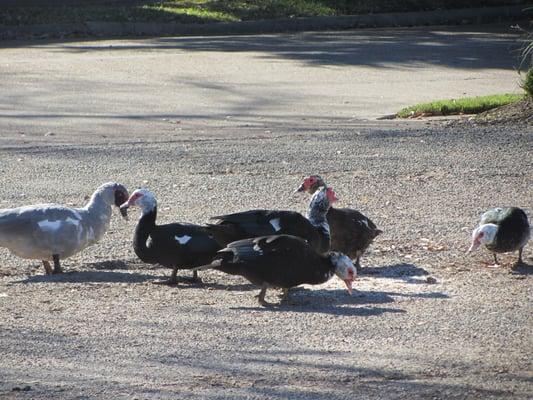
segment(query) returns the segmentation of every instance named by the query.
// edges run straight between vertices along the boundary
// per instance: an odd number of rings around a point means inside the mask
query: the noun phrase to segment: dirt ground
[[[151,188],[159,198],[159,222],[177,221],[204,222],[212,215],[257,207],[305,210],[305,198],[290,194],[305,174],[321,173],[340,195],[340,205],[357,208],[373,219],[383,232],[362,261],[364,268],[351,298],[336,277],[326,284],[294,291],[290,302],[269,309],[258,306],[254,296],[258,290],[243,279],[209,271],[202,273],[203,287],[180,283],[176,288],[153,284],[170,272],[138,262],[130,244],[138,212],[132,210],[130,222],[123,222],[115,212],[110,231],[100,243],[64,262],[66,274],[46,277],[39,263],[15,258],[0,248],[0,398],[11,399],[192,399],[453,399],[532,398],[532,250],[531,243],[523,253],[529,266],[511,271],[516,255],[503,255],[500,269],[483,265],[493,259],[486,250],[467,256],[471,230],[487,207],[511,205],[522,207],[533,217],[533,130],[527,126],[480,126],[421,121],[310,121],[297,126],[274,126],[260,122],[241,128],[237,122],[224,121],[200,127],[195,121],[155,122],[153,130],[105,136],[62,132],[49,134],[29,125],[23,132],[8,126],[0,139],[0,208],[36,202],[59,202],[78,205],[101,183],[115,179],[132,189],[141,185]],[[277,301],[275,291],[270,292],[269,301]]]
[[[200,273],[205,285],[168,287],[153,284],[171,272],[138,262],[130,243],[138,214],[133,210],[127,224],[115,212],[109,232],[100,243],[63,262],[66,274],[46,277],[40,263],[16,258],[0,248],[0,398],[5,399],[429,399],[529,399],[533,391],[531,294],[532,244],[525,247],[526,267],[511,271],[516,255],[502,255],[500,268],[486,268],[492,257],[484,249],[467,256],[471,232],[483,211],[492,206],[521,206],[533,219],[533,128],[528,124],[454,123],[439,121],[368,121],[415,103],[438,99],[520,91],[515,65],[519,37],[505,24],[494,26],[433,27],[267,35],[6,43],[0,49],[0,208],[46,202],[82,205],[98,185],[114,179],[133,189],[142,185],[154,190],[159,202],[159,221],[206,222],[212,215],[253,208],[306,209],[305,198],[291,194],[306,174],[319,173],[336,189],[341,205],[365,212],[383,231],[362,261],[364,268],[351,298],[336,277],[326,284],[294,291],[290,302],[266,310],[253,297],[259,291],[244,280],[214,272]],[[277,302],[275,290],[267,298]]]

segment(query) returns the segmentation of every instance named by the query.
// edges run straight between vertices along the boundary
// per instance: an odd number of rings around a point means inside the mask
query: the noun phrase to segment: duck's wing
[[[507,213],[509,209],[505,208],[493,208],[483,213],[480,219],[480,225],[487,224],[494,224],[499,225],[501,221],[505,218]]]
[[[217,220],[219,225],[229,225],[237,228],[240,238],[256,237],[276,234],[276,233],[282,229],[282,219],[281,221],[282,214],[278,211],[263,210],[259,209],[213,217],[212,219]]]
[[[323,257],[316,253],[305,239],[289,235],[273,235],[234,242],[221,251],[226,257],[222,257],[218,268],[225,272],[242,275],[253,283],[258,284],[267,283],[272,286],[279,287],[292,287],[305,282],[311,283],[328,279],[330,275],[324,267]]]
[[[13,233],[26,230],[32,223],[31,219],[28,214],[21,213],[19,209],[4,209],[0,211],[0,233],[4,234]]]
[[[83,217],[78,210],[56,205],[38,205],[21,207],[14,209],[0,211],[0,244],[19,256],[25,258],[33,258],[48,257],[53,254],[58,254],[63,257],[67,257],[81,250],[89,243],[86,236],[87,231],[83,225]]]
[[[27,235],[36,232],[43,232],[43,233],[59,231],[67,224],[73,224],[77,225],[82,218],[77,210],[66,207],[50,204],[42,204],[44,205],[27,206],[11,209],[0,210],[0,230],[3,234],[18,235]]]
[[[240,262],[267,261],[268,263],[285,262],[285,260],[298,260],[300,256],[312,251],[308,243],[302,238],[290,235],[270,235],[237,241],[230,244],[220,252],[229,252],[233,253],[233,262]]]
[[[205,228],[199,225],[179,223],[170,224],[157,226],[155,230],[151,234],[150,243],[146,243],[149,247],[156,243],[158,247],[164,246],[169,249],[173,248],[192,253],[207,253],[211,252],[214,254],[221,247]]]

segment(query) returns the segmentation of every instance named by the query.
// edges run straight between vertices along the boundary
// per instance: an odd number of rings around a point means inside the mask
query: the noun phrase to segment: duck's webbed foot
[[[264,283],[259,294],[255,296],[257,298],[260,305],[265,307],[272,306],[272,304],[266,301],[265,298],[266,293],[268,286],[265,284]]]
[[[176,266],[173,270],[169,279],[157,281],[152,282],[155,284],[164,285],[174,286],[172,285],[177,285],[177,273],[178,269]]]
[[[501,266],[498,261],[496,254],[497,253],[493,253],[494,263],[487,262],[483,262],[484,265],[489,268],[499,268]]]
[[[203,283],[201,279],[198,275],[198,273],[195,269],[193,272],[193,276],[191,277],[181,277],[180,279],[186,282],[191,283],[197,284],[201,284]]]

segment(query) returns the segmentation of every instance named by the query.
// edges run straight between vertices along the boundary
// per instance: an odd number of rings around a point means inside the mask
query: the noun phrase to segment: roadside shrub
[[[529,97],[533,98],[533,67],[532,67],[530,68],[529,68],[525,76],[520,85]]]

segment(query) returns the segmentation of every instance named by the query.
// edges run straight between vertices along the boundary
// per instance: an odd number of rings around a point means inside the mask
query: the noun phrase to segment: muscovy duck
[[[382,233],[370,219],[358,211],[350,208],[335,208],[332,206],[329,210],[326,216],[331,232],[331,250],[341,252],[347,255],[353,259],[357,268],[360,268],[360,258],[373,241],[375,237]],[[326,186],[325,181],[318,175],[312,175],[304,179],[304,180],[296,192],[306,192],[313,194],[322,187]]]
[[[473,231],[472,238],[472,243],[468,251],[469,252],[476,250],[481,244],[485,245],[487,249],[493,253],[495,263],[498,264],[496,253],[501,253],[512,252],[518,250],[518,259],[517,264],[522,264],[522,254],[523,248],[530,239],[530,227],[527,216],[521,208],[514,207],[508,208],[498,208],[490,209],[482,215],[479,226]]]
[[[86,206],[82,208],[70,208],[65,206],[53,204],[42,204],[25,206],[11,209],[0,209],[0,247],[4,247],[17,256],[26,259],[37,259],[42,260],[46,274],[58,273],[62,272],[60,261],[77,253],[100,240],[108,228],[112,212],[111,205],[120,206],[128,197],[127,189],[123,185],[116,183],[106,183],[98,188],[93,194]],[[53,271],[49,261],[54,263]],[[123,218],[128,215],[122,211]]]
[[[286,234],[300,237],[307,240],[314,249],[321,253],[328,252],[330,245],[330,237],[329,226],[325,216],[332,203],[338,200],[334,191],[330,188],[323,188],[314,194],[309,204],[307,218],[295,211],[273,210],[266,210],[260,209],[213,217],[210,219],[217,219],[218,223],[208,225],[210,232],[224,245],[238,240],[262,236]]]
[[[271,287],[282,288],[285,298],[288,294],[289,289],[301,284],[320,284],[326,282],[335,274],[345,282],[348,291],[351,295],[353,281],[356,277],[357,273],[352,261],[347,256],[337,252],[330,252],[323,254],[318,253],[302,238],[290,235],[272,235],[241,240],[229,244],[217,254],[210,264],[198,267],[197,270],[214,269],[233,275],[241,275],[252,283],[261,287],[258,297],[260,305],[269,305],[265,300],[266,290]]]
[[[133,247],[136,254],[143,262],[151,264],[158,264],[164,267],[173,268],[172,275],[167,282],[174,285],[177,281],[177,269],[190,269],[208,263],[222,247],[203,226],[184,223],[174,223],[162,225],[156,225],[157,209],[157,201],[153,193],[145,187],[134,191],[129,198],[120,208],[124,210],[133,206],[141,207],[141,215],[134,232]],[[193,271],[191,282],[199,281],[197,271]]]

